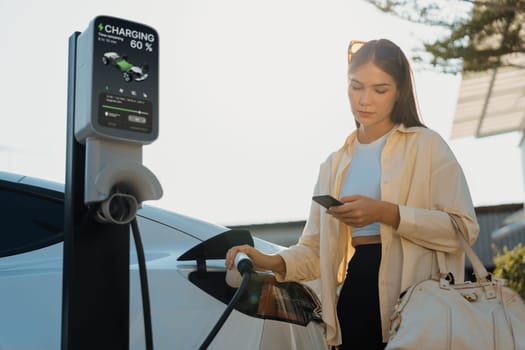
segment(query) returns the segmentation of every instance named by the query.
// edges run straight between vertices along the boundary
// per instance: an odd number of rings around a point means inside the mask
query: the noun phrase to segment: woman
[[[326,209],[313,202],[305,228],[297,244],[274,255],[265,254],[249,246],[235,246],[227,253],[226,266],[232,269],[234,256],[241,250],[250,256],[258,270],[272,270],[280,281],[292,280],[299,281],[320,278],[322,303],[327,342],[332,345],[341,345],[341,349],[383,349],[388,341],[388,321],[400,293],[413,284],[437,274],[436,250],[446,252],[448,268],[459,282],[464,280],[464,256],[449,216],[457,218],[468,241],[473,244],[479,231],[467,183],[461,168],[447,144],[437,133],[425,127],[419,118],[412,80],[412,73],[407,58],[398,46],[385,38],[368,42],[352,41],[349,47],[348,96],[357,127],[340,149],[333,153],[321,165],[314,194],[330,194],[345,204]]]

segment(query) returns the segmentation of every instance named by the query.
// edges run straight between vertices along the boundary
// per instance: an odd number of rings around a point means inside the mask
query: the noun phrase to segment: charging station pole
[[[153,28],[134,22],[107,16],[97,16],[83,33],[75,32],[69,38],[66,173],[63,269],[62,337],[61,346],[62,350],[95,349],[129,349],[130,224],[143,201],[161,198],[162,192],[161,185],[153,173],[142,165],[142,146],[154,141],[158,135],[158,35]]]
[[[89,212],[84,202],[85,162],[86,147],[76,141],[74,133],[75,111],[75,97],[76,75],[75,70],[77,55],[77,38],[80,33],[76,32],[69,38],[68,84],[66,177],[65,182],[65,206],[62,322],[62,349],[129,349],[129,257],[130,243],[129,224],[123,225],[97,222]]]

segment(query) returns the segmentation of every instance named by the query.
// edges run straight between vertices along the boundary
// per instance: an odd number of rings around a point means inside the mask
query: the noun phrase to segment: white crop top
[[[381,157],[382,151],[388,137],[392,130],[378,139],[368,144],[362,144],[356,139],[356,145],[352,160],[343,182],[340,193],[340,197],[351,195],[358,194],[380,200],[381,196],[380,183],[381,185]],[[360,227],[351,226],[352,237],[363,236],[376,235],[380,233],[380,222],[375,222],[366,226]]]

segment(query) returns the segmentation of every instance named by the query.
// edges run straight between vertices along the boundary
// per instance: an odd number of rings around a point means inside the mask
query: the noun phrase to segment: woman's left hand
[[[345,204],[331,207],[326,212],[344,223],[351,226],[358,227],[362,227],[375,222],[380,222],[391,226],[395,229],[398,228],[400,221],[399,205],[384,201],[378,200],[361,195],[352,195],[348,196],[345,196],[339,199]]]
[[[351,195],[340,198],[344,205],[330,207],[326,212],[348,225],[356,227],[362,227],[370,224],[374,222],[380,221],[380,217],[379,213],[381,206],[381,201],[368,197],[360,195]]]

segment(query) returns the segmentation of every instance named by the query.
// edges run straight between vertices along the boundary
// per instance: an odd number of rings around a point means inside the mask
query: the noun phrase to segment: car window
[[[321,312],[320,303],[316,296],[308,287],[296,282],[288,282],[278,283],[272,274],[256,273],[251,276],[247,289],[240,298],[238,303],[236,309],[249,315],[257,317],[277,320],[299,324],[305,326],[311,321],[320,321],[320,314]]]
[[[274,275],[269,273],[255,273],[250,276],[250,280],[245,290],[234,307],[238,311],[257,318],[276,320],[305,326],[311,321],[321,322],[321,312],[320,301],[310,288],[298,282],[287,282],[281,283],[277,282]],[[212,271],[204,272],[195,271],[189,274],[190,281],[206,292],[224,303],[228,303],[236,290],[225,284],[225,272],[216,272]]]
[[[1,229],[0,240],[0,257],[18,254],[37,249],[54,244],[63,240],[63,231],[64,211],[62,194],[30,186],[0,181],[0,225]]]

